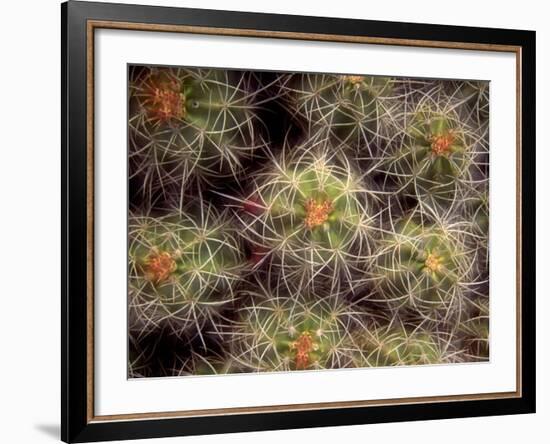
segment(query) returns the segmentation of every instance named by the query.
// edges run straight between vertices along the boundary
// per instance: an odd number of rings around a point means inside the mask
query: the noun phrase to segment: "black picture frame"
[[[498,415],[535,413],[535,114],[535,31],[528,31],[297,16],[70,1],[61,5],[62,40],[62,127],[62,276],[62,330],[61,439],[66,442],[83,442],[299,428]],[[332,37],[370,38],[376,40],[412,45],[416,42],[426,42],[441,47],[460,47],[455,44],[504,45],[517,48],[520,83],[518,114],[530,117],[521,119],[518,136],[521,150],[518,197],[521,209],[520,228],[521,254],[518,265],[521,270],[520,332],[519,357],[521,391],[519,395],[492,399],[448,400],[367,406],[339,407],[287,411],[239,412],[232,414],[107,420],[94,418],[90,389],[90,337],[93,333],[93,312],[89,306],[91,246],[90,215],[90,187],[94,185],[89,179],[90,159],[88,149],[91,136],[89,129],[90,110],[87,83],[90,75],[88,41],[91,21],[102,21],[167,26],[181,26],[277,33],[283,39],[296,33]]]

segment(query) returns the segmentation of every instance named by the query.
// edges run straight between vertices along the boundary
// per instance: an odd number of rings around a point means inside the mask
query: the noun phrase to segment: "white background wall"
[[[0,7],[0,335],[0,442],[40,444],[57,441],[59,432],[60,314],[60,122],[60,25],[59,0],[4,1]],[[214,0],[158,1],[150,0],[143,3],[164,5],[281,13],[525,29],[537,30],[537,174],[538,196],[537,233],[538,375],[538,414],[532,415],[390,424],[169,439],[149,442],[215,443],[300,442],[317,443],[394,442],[423,443],[473,443],[490,442],[509,443],[527,440],[537,443],[547,441],[550,416],[550,384],[544,376],[550,373],[549,343],[550,327],[544,316],[549,311],[547,271],[550,264],[544,249],[550,246],[550,232],[546,229],[550,215],[546,195],[550,190],[550,175],[545,167],[550,161],[550,154],[545,136],[550,118],[546,100],[550,101],[550,71],[550,15],[541,0],[499,1],[460,0],[454,3],[437,0],[394,0],[383,2],[358,1],[286,0],[263,2],[248,0]]]

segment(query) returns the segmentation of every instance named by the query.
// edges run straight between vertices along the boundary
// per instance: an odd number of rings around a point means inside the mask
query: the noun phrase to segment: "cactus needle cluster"
[[[128,248],[128,373],[131,378],[353,368],[480,362],[489,360],[489,90],[487,82],[386,77],[357,74],[288,73],[131,65],[128,80],[129,197]]]

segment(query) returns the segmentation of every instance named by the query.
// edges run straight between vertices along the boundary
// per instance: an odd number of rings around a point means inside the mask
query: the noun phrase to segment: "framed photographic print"
[[[62,334],[62,440],[78,442],[535,412],[535,32],[523,31],[68,1],[62,5],[62,191],[63,195]]]

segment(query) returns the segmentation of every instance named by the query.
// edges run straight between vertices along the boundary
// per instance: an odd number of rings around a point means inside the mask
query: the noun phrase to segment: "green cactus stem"
[[[421,225],[411,216],[396,223],[393,230],[383,236],[377,256],[374,273],[378,279],[378,293],[381,300],[385,300],[393,307],[410,309],[427,317],[451,316],[463,296],[461,287],[467,282],[467,277],[470,272],[470,263],[466,252],[461,249],[460,233],[438,225]]]
[[[270,295],[269,293],[255,299],[252,304],[240,310],[233,345],[233,358],[249,371],[255,372],[301,370],[311,370],[329,368],[341,368],[349,365],[351,358],[347,345],[350,320],[348,309],[335,298],[298,298],[283,294]]]
[[[213,207],[205,207],[196,215],[176,212],[162,217],[132,216],[129,222],[129,288],[131,328],[144,334],[159,327],[167,326],[175,333],[180,335],[190,330],[199,331],[204,322],[211,321],[219,309],[235,299],[234,287],[245,265],[245,260],[239,237],[224,215],[220,215]]]
[[[402,326],[400,327],[384,327],[363,335],[360,341],[361,349],[356,362],[356,366],[365,367],[374,367],[416,365],[437,364],[453,362],[458,362],[459,357],[450,345],[438,339],[438,337],[429,331]]]
[[[149,189],[163,189],[170,185],[183,186],[193,176],[211,182],[213,178],[235,176],[240,173],[243,159],[262,143],[257,130],[263,125],[257,116],[256,95],[249,87],[249,74],[222,70],[206,69],[146,68],[132,79],[130,85],[130,103],[129,112],[131,173],[144,175]]]
[[[367,258],[370,251],[372,224],[369,214],[368,193],[348,164],[339,161],[328,151],[311,150],[311,144],[307,143],[294,149],[291,156],[284,156],[270,168],[259,174],[250,194],[243,202],[241,208],[246,211],[236,211],[245,228],[244,234],[250,241],[258,262],[279,269],[287,284],[292,283],[298,289],[326,281],[334,283],[345,282],[349,291],[355,272]]]
[[[355,149],[367,149],[374,153],[374,146],[373,142],[380,133],[379,129],[380,117],[385,111],[381,103],[382,98],[390,94],[392,90],[392,82],[389,78],[361,75],[296,74],[283,79],[283,89],[286,93],[292,113],[300,118],[311,132],[324,131],[332,140],[334,144],[349,147]]]
[[[488,123],[489,115],[489,82],[467,81],[461,81],[457,82],[452,82],[449,84],[451,92],[455,98],[459,100],[464,104],[472,118],[480,125],[484,125]]]
[[[468,355],[468,360],[488,360],[489,356],[489,300],[485,297],[478,297],[470,300],[466,310],[466,315],[459,325],[459,330],[463,335],[464,347]]]
[[[434,209],[448,209],[460,195],[461,187],[473,181],[469,169],[473,162],[474,153],[470,152],[461,124],[452,112],[445,114],[429,110],[416,112],[412,117],[410,126],[406,130],[407,134],[403,141],[402,146],[388,160],[385,164],[386,173],[395,180],[404,194],[418,199],[420,203]]]

